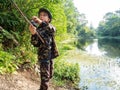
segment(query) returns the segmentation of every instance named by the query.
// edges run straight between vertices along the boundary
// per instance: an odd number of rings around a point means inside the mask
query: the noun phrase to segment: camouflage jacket
[[[31,42],[33,46],[38,47],[38,60],[41,61],[47,61],[51,59],[56,58],[58,56],[59,56],[55,41],[54,36],[55,38],[55,30],[54,26],[50,24],[42,23],[41,26],[40,25],[37,29],[38,34],[40,34],[40,35],[44,41],[46,43],[42,43],[42,42],[38,36],[36,34],[31,36]]]

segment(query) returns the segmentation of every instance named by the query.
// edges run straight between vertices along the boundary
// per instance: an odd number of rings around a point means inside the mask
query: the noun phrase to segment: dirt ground
[[[31,71],[21,71],[23,72],[19,71],[13,74],[0,75],[0,90],[38,90],[40,85],[40,81],[39,76],[36,72],[36,74]],[[53,83],[50,83],[50,87],[49,90],[69,90],[69,89],[58,87],[53,87],[55,86],[51,84]]]

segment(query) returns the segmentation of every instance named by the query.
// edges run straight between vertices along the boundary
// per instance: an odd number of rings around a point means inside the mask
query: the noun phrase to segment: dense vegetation
[[[106,14],[103,19],[99,24],[98,31],[97,29],[97,34],[99,37],[103,36],[101,37],[105,37],[109,38],[107,37],[111,38],[109,37],[114,38],[112,37],[117,38],[119,38],[120,32],[120,9],[114,12],[110,12],[106,13]]]
[[[75,7],[72,0],[24,0],[14,0],[20,8],[30,20],[33,15],[37,15],[39,8],[43,7],[48,9],[51,11],[53,18],[52,23],[57,29],[56,36],[56,40],[58,47],[60,55],[60,57],[55,60],[55,71],[54,80],[59,81],[59,79],[62,83],[66,81],[72,81],[72,83],[76,83],[79,82],[79,65],[77,64],[71,64],[70,62],[66,62],[62,57],[66,54],[68,50],[74,49],[77,46],[74,42],[75,39],[70,39],[81,35],[86,36],[87,36],[89,32],[92,33],[86,25],[87,21],[86,22],[84,14],[79,14],[79,13]],[[8,73],[13,72],[22,67],[25,63],[26,62],[30,62],[29,68],[33,68],[37,61],[36,47],[35,49],[30,43],[30,37],[31,37],[30,33],[28,29],[28,24],[20,14],[11,1],[12,0],[0,0],[0,27],[1,25],[0,32],[0,73]],[[67,40],[73,40],[70,42],[72,43],[67,43],[63,44],[62,42],[66,41]]]

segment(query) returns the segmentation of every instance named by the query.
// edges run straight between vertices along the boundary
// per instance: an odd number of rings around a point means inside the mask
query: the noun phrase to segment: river
[[[120,40],[112,39],[105,39],[97,40],[99,39],[94,39],[93,42],[90,43],[84,46],[84,48],[85,52],[89,55],[92,55],[100,58],[97,64],[91,64],[81,63],[80,66],[80,81],[79,86],[81,89],[82,90],[120,90]]]

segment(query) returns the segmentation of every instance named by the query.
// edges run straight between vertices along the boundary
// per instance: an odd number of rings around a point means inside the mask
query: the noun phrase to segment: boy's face
[[[39,15],[40,20],[44,21],[49,23],[50,20],[48,14],[45,12],[41,12]]]

